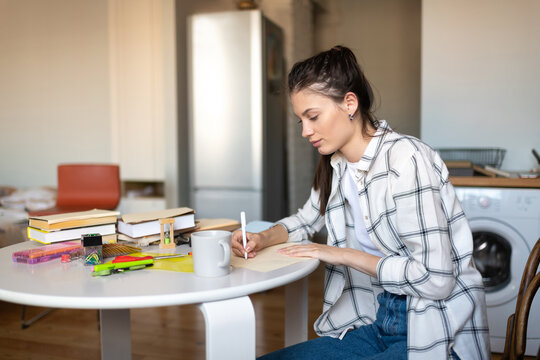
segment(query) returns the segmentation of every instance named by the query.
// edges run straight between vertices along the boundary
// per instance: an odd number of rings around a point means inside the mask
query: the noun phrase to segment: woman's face
[[[294,112],[302,124],[302,136],[308,139],[313,146],[323,155],[331,154],[339,150],[351,161],[354,161],[347,156],[347,148],[352,148],[351,144],[355,142],[357,132],[361,136],[361,127],[360,122],[355,119],[352,122],[349,117],[349,113],[354,113],[355,107],[352,111],[345,100],[339,104],[330,98],[316,93],[309,90],[301,90],[291,94],[291,100]]]

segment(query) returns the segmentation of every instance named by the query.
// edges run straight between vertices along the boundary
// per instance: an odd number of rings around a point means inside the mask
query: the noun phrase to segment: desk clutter
[[[49,244],[66,241],[81,240],[81,235],[94,233],[102,235],[103,244],[111,244],[119,242],[132,243],[136,246],[143,247],[160,242],[162,237],[164,242],[171,243],[188,242],[190,232],[206,230],[234,230],[240,227],[240,223],[236,220],[230,219],[203,219],[195,220],[195,210],[185,207],[157,211],[127,214],[121,214],[115,211],[96,209],[92,210],[43,216],[29,217],[27,231],[29,239],[44,244]],[[165,236],[165,227],[169,234],[172,229],[174,239],[170,239],[170,236]]]
[[[146,268],[182,272],[193,272],[193,259],[190,251],[183,254],[176,252],[176,246],[181,245],[191,246],[190,237],[192,233],[204,231],[210,234],[217,230],[232,231],[240,228],[240,223],[233,219],[195,219],[195,210],[185,207],[141,213],[121,214],[116,211],[93,209],[93,210],[50,215],[28,217],[27,238],[35,243],[28,249],[12,253],[12,258],[15,263],[37,266],[41,263],[53,261],[64,263],[78,261],[89,268],[92,276],[103,276]],[[236,267],[243,267],[258,271],[269,271],[301,261],[302,259],[283,259],[284,255],[278,255],[277,249],[262,252],[254,259],[231,259],[231,266]],[[145,248],[149,249],[156,252],[147,252]]]

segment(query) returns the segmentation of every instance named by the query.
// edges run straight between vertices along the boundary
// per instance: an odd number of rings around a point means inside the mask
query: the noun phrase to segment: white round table
[[[59,259],[32,265],[12,262],[12,253],[40,245],[33,242],[25,242],[0,249],[0,300],[22,304],[57,308],[100,309],[102,359],[131,359],[130,308],[198,304],[206,320],[206,359],[224,358],[239,359],[255,359],[255,319],[253,307],[247,295],[288,284],[286,291],[286,315],[285,342],[287,346],[307,339],[307,281],[303,278],[318,268],[319,260],[312,259],[268,272],[260,272],[234,267],[229,275],[216,278],[202,278],[190,273],[156,270],[140,270],[99,277],[91,277],[91,267],[83,265],[81,260],[63,264]],[[188,253],[190,248],[184,245],[163,252]],[[145,252],[160,252],[159,247],[145,248]],[[240,338],[243,346],[229,346]]]

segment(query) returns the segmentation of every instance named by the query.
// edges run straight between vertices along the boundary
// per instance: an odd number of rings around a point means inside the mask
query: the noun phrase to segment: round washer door
[[[469,220],[474,240],[474,257],[476,266],[482,274],[486,291],[486,302],[488,306],[494,306],[506,303],[516,298],[520,285],[523,272],[530,250],[524,238],[511,226],[493,218],[473,218]]]

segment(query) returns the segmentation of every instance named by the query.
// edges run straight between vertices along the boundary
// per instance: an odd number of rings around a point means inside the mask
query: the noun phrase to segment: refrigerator
[[[286,138],[286,102],[282,30],[264,16],[260,10],[222,12],[192,15],[188,19],[187,43],[189,136],[190,162],[190,202],[196,213],[196,218],[223,218],[240,219],[240,212],[245,210],[247,221],[259,220],[274,221],[284,217],[287,211]]]

